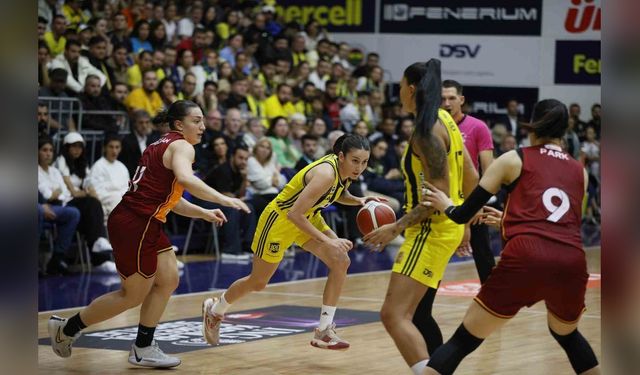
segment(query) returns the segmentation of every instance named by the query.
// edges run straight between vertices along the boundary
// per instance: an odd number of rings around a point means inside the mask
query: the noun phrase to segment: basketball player
[[[184,216],[204,219],[220,225],[227,220],[219,209],[207,210],[183,200],[182,195],[184,188],[201,199],[248,211],[247,206],[240,200],[228,197],[212,189],[194,175],[191,166],[194,160],[194,145],[199,143],[205,129],[202,111],[198,105],[190,101],[180,100],[172,104],[167,111],[160,114],[159,123],[169,123],[171,131],[145,149],[137,168],[136,172],[129,184],[129,189],[109,216],[108,229],[116,265],[122,279],[121,289],[104,295],[94,300],[91,304],[69,319],[51,316],[48,325],[52,348],[61,357],[70,357],[73,343],[80,335],[80,331],[88,326],[104,321],[142,303],[137,338],[130,351],[129,364],[148,367],[173,367],[180,364],[180,359],[165,355],[153,338],[155,329],[170,297],[179,282],[177,262],[169,239],[162,229],[167,213],[171,211]]]
[[[529,131],[529,139],[532,146],[508,152],[496,159],[483,175],[479,185],[462,205],[455,203],[438,188],[426,181],[425,205],[436,209],[458,223],[466,222],[505,184],[509,192],[502,222],[502,233],[505,244],[501,259],[467,311],[462,323],[449,341],[436,350],[423,374],[452,374],[464,357],[472,352],[494,331],[500,328],[524,306],[530,306],[541,300],[545,300],[550,333],[565,351],[575,372],[579,374],[600,374],[598,362],[591,347],[577,329],[579,320],[585,308],[584,301],[588,277],[585,254],[582,248],[581,227],[581,208],[589,177],[581,164],[560,148],[561,140],[568,126],[568,111],[564,104],[553,99],[539,101],[534,107],[531,122],[525,126]]]
[[[286,249],[294,242],[320,259],[329,269],[329,275],[324,289],[320,320],[311,343],[315,347],[327,349],[347,349],[351,345],[336,334],[333,319],[338,301],[350,263],[348,252],[353,246],[349,240],[339,238],[327,225],[321,215],[320,211],[334,202],[353,206],[362,205],[370,200],[383,201],[379,198],[354,197],[347,191],[351,181],[357,179],[367,166],[371,148],[367,139],[359,135],[346,134],[338,138],[333,147],[333,153],[313,162],[297,173],[261,214],[251,249],[255,253],[251,274],[234,282],[219,298],[207,299],[203,302],[203,336],[210,345],[218,345],[220,326],[226,312],[232,304],[248,294],[265,288],[278,266]]]
[[[407,68],[401,81],[400,94],[403,109],[416,116],[416,128],[404,153],[401,164],[406,190],[406,215],[395,223],[384,225],[363,238],[371,248],[382,249],[387,243],[404,231],[406,239],[397,254],[381,314],[382,321],[406,362],[416,374],[423,370],[431,352],[442,343],[442,335],[438,325],[432,316],[431,311],[436,292],[450,258],[462,241],[464,226],[455,223],[442,214],[436,213],[420,204],[423,181],[429,181],[448,193],[455,202],[461,203],[464,197],[463,188],[470,191],[477,183],[477,174],[466,150],[458,127],[447,111],[440,109],[441,93],[440,60],[432,59],[425,63],[414,63]],[[420,301],[425,297],[422,332],[412,323],[412,318]]]

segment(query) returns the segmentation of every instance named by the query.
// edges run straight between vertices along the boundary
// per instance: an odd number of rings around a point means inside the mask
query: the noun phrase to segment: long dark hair
[[[169,106],[169,108],[159,112],[153,120],[153,123],[156,124],[168,123],[171,130],[176,130],[175,122],[184,120],[188,113],[191,108],[200,108],[200,106],[194,102],[189,100],[177,100]]]
[[[352,134],[346,133],[339,137],[334,144],[333,149],[333,153],[337,155],[341,152],[346,156],[349,151],[356,149],[370,151],[370,145],[368,139],[360,135],[356,134]]]
[[[416,103],[416,133],[420,136],[426,138],[430,137],[432,128],[438,116],[438,112],[441,102],[441,61],[433,58],[426,62],[418,62],[411,65],[405,69],[404,74],[407,84],[416,85],[415,101]]]
[[[79,157],[77,159],[73,159],[70,154],[69,151],[71,144],[65,144],[62,150],[62,154],[69,169],[70,175],[74,174],[83,180],[86,176],[86,170],[88,166],[88,161],[85,154],[85,145],[82,146],[83,150]]]
[[[545,99],[535,103],[532,113],[530,123],[522,123],[521,126],[526,129],[533,132],[539,138],[559,138],[563,137],[568,127],[568,122],[569,116],[567,108],[563,103],[555,99]]]

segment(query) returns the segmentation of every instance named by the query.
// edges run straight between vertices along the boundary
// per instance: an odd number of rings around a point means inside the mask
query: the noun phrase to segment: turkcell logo
[[[295,21],[305,25],[311,20],[315,20],[331,31],[352,32],[373,32],[374,7],[363,7],[364,0],[328,0],[320,1],[298,0],[281,0],[276,7],[277,14],[283,17],[285,22]]]
[[[600,85],[601,81],[601,41],[556,41],[555,84],[571,84]]]
[[[474,45],[460,44],[440,44],[439,55],[442,58],[465,58],[467,57],[471,58],[475,58],[478,54],[480,50],[481,46],[478,44]]]

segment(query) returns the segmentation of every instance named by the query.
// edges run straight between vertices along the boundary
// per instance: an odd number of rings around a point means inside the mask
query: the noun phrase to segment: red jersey
[[[518,235],[528,234],[546,238],[568,245],[582,249],[581,227],[582,205],[584,194],[584,174],[582,165],[559,147],[555,145],[539,145],[520,149],[519,153],[522,159],[522,170],[513,190],[509,193],[503,216],[502,229],[503,239],[507,241]]]
[[[162,222],[166,222],[166,215],[178,202],[182,196],[184,189],[177,181],[172,170],[166,168],[163,164],[163,155],[170,144],[174,141],[184,139],[182,133],[171,131],[146,148],[139,162],[133,178],[129,183],[129,188],[119,204],[125,205],[130,210],[142,216],[153,217]]]

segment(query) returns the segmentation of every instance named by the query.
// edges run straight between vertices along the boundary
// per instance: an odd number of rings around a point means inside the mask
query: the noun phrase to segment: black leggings
[[[100,237],[107,237],[106,230],[104,224],[104,214],[100,201],[90,196],[79,198],[75,198],[68,203],[68,205],[76,207],[80,212],[80,220],[78,224],[77,229],[85,238],[90,250],[95,241]]]
[[[435,350],[443,344],[443,337],[439,327],[432,315],[432,308],[437,291],[437,289],[429,288],[417,307],[412,320],[413,324],[417,327],[424,339],[427,345],[427,349],[430,356],[435,352]]]
[[[496,264],[490,245],[490,240],[488,231],[488,227],[484,224],[470,225],[471,235],[470,243],[473,250],[473,256],[474,260],[481,284],[483,284],[489,276]]]

